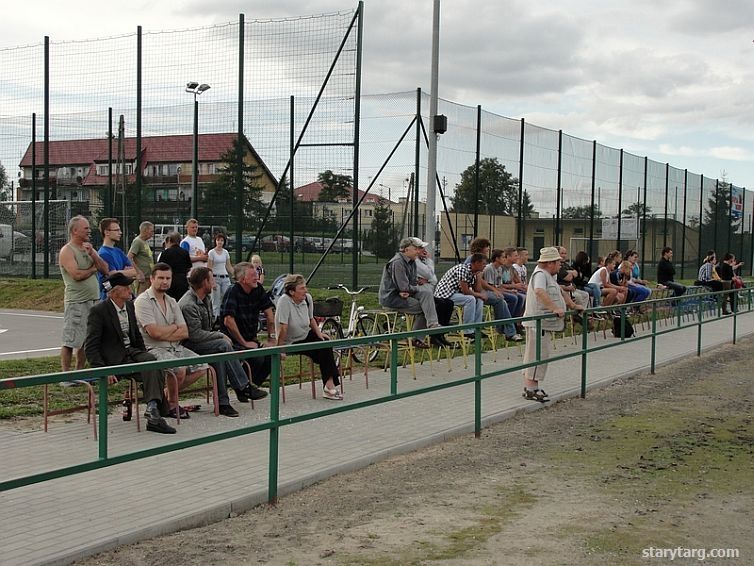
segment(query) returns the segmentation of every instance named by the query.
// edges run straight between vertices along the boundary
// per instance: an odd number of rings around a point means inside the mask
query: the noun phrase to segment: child
[[[265,272],[260,255],[253,255],[251,259],[252,265],[256,268],[258,275],[259,280],[259,284],[264,284]]]

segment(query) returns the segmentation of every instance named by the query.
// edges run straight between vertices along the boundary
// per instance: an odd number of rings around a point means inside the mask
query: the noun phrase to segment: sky
[[[458,0],[441,2],[439,97],[471,106],[481,105],[486,110],[604,144],[711,177],[726,178],[736,185],[754,189],[754,3],[750,0],[610,0],[541,0],[537,2],[514,0]],[[172,0],[168,2],[137,0],[120,5],[116,11],[99,2],[84,0],[28,0],[15,4],[11,16],[0,21],[0,48],[39,43],[46,34],[56,41],[131,34],[139,24],[146,31],[190,28],[237,21],[240,12],[250,20],[354,10],[356,2],[345,0],[255,0]],[[429,92],[433,0],[365,0],[364,40],[362,89],[365,94],[410,91],[419,86]]]

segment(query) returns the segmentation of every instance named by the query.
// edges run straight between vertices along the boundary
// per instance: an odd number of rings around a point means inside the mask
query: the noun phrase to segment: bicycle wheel
[[[320,325],[320,330],[332,339],[342,339],[344,336],[341,324],[333,318],[326,318]]]
[[[375,328],[375,319],[370,315],[362,315],[356,322],[354,333],[354,337],[361,337],[380,334],[380,330]],[[362,363],[366,356],[365,351],[369,350],[368,361],[371,362],[377,358],[379,352],[375,344],[371,347],[363,346],[358,346],[353,348],[353,358],[358,363]]]
[[[341,324],[335,318],[326,318],[320,325],[320,330],[331,339],[342,339],[344,336]],[[338,348],[334,348],[333,351],[335,363],[339,368],[342,355],[342,350]]]

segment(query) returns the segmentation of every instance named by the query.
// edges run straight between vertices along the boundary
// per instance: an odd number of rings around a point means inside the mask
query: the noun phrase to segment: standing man
[[[107,293],[107,299],[92,308],[88,317],[85,350],[92,367],[101,367],[151,361],[157,359],[147,352],[138,325],[133,304],[130,300],[132,279],[118,272],[102,281]],[[159,370],[147,370],[133,375],[142,385],[146,404],[147,430],[165,434],[173,434],[177,431],[162,418],[161,413],[168,414],[163,392],[165,384],[164,374]]]
[[[235,350],[259,349],[262,345],[257,336],[260,312],[264,313],[267,321],[268,337],[265,345],[274,347],[277,343],[274,327],[273,302],[260,284],[255,266],[248,262],[240,262],[234,266],[235,282],[225,294],[221,308],[220,319],[220,330],[231,339]],[[271,355],[246,359],[252,369],[252,383],[258,387],[269,377],[271,370]],[[263,396],[267,393],[259,389]]]
[[[581,311],[584,307],[575,303],[567,294],[563,293],[556,279],[561,263],[561,255],[557,247],[541,248],[537,266],[531,275],[527,292],[527,300],[524,315],[528,317],[550,313],[555,314],[555,318],[548,318],[541,320],[541,336],[537,336],[537,320],[530,320],[523,323],[526,333],[526,344],[523,362],[528,363],[537,361],[537,342],[540,341],[540,360],[544,361],[550,357],[552,349],[552,332],[563,331],[566,306]],[[547,362],[524,369],[524,388],[523,397],[528,400],[545,402],[549,400],[545,391],[539,388],[539,381],[544,380],[547,370]]]
[[[170,266],[164,263],[156,263],[150,276],[151,286],[134,301],[136,317],[145,344],[151,354],[159,360],[177,360],[194,358],[198,355],[180,343],[189,337],[186,323],[175,299],[166,294],[172,279]],[[177,379],[179,391],[188,387],[203,375],[206,370],[206,365],[197,365],[179,366],[171,368]],[[177,396],[172,388],[168,388],[168,399],[171,409],[169,415],[175,419],[179,409]],[[180,418],[189,418],[187,410],[181,410]]]
[[[154,226],[152,222],[144,221],[139,226],[140,231],[138,236],[135,237],[128,252],[127,256],[131,261],[137,271],[137,295],[145,291],[149,286],[149,278],[151,274],[151,270],[154,263],[152,250],[149,243],[154,234]]]
[[[683,285],[674,281],[675,269],[672,262],[673,254],[672,248],[668,247],[664,247],[662,251],[662,256],[657,266],[657,280],[658,284],[662,285],[672,290],[675,297],[683,295],[686,291],[686,287]]]
[[[380,305],[388,309],[415,315],[413,330],[439,327],[438,315],[433,294],[433,288],[425,278],[419,279],[417,272],[417,260],[421,249],[426,248],[427,244],[415,236],[402,239],[399,245],[399,250],[386,265],[383,271],[378,296]],[[431,335],[431,342],[445,347],[448,343],[442,335]],[[427,347],[424,343],[417,339],[413,342],[416,347]]]
[[[91,309],[100,298],[99,283],[96,273],[108,275],[108,265],[93,248],[90,242],[91,229],[88,220],[79,214],[71,219],[68,226],[69,242],[63,246],[59,254],[59,265],[65,288],[64,293],[64,306],[63,343],[61,349],[61,367],[63,372],[70,371],[74,349],[76,353],[76,369],[84,369],[86,357],[83,347],[86,335],[86,323]]]
[[[234,351],[231,339],[221,332],[212,330],[214,322],[211,294],[215,283],[213,273],[209,268],[201,267],[193,270],[189,279],[190,289],[186,292],[178,303],[188,327],[189,337],[182,343],[188,348],[201,355],[230,352]],[[251,398],[257,400],[265,396],[259,389],[252,388],[240,362],[236,359],[212,363],[217,379],[219,403],[219,413],[228,417],[237,417],[238,413],[230,404],[227,390],[226,375],[240,402],[245,403]]]
[[[186,231],[186,235],[181,241],[180,246],[188,252],[192,263],[192,268],[201,267],[206,267],[208,256],[203,239],[197,236],[199,226],[197,220],[192,218],[187,221],[185,225]]]
[[[487,257],[481,253],[474,253],[463,263],[451,267],[440,279],[435,290],[435,297],[442,299],[451,299],[455,305],[463,307],[463,323],[466,324],[483,321],[485,293],[479,287],[477,277],[484,269],[487,263]],[[467,330],[465,336],[469,340],[474,340],[474,333]]]
[[[98,252],[100,256],[108,265],[108,276],[116,272],[120,272],[130,278],[135,279],[138,273],[131,261],[123,251],[116,245],[121,241],[122,233],[118,220],[114,218],[106,218],[100,221],[99,228],[103,238],[103,243]],[[106,293],[102,283],[104,276],[99,276],[101,290],[100,295],[101,300],[106,300]]]

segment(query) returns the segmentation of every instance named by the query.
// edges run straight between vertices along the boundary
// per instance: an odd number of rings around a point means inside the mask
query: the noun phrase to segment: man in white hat
[[[555,277],[560,269],[561,257],[557,247],[546,247],[541,249],[537,265],[529,279],[526,305],[524,313],[525,317],[540,315],[551,313],[556,316],[540,320],[542,334],[537,337],[537,320],[532,320],[523,322],[526,333],[526,344],[523,363],[537,362],[537,341],[540,340],[540,360],[544,361],[550,357],[552,349],[552,332],[563,331],[565,310],[569,308],[579,311],[583,310],[583,306],[577,304],[562,292]],[[539,382],[545,378],[548,363],[541,363],[524,369],[524,398],[540,402],[548,401],[546,392],[539,388]]]

